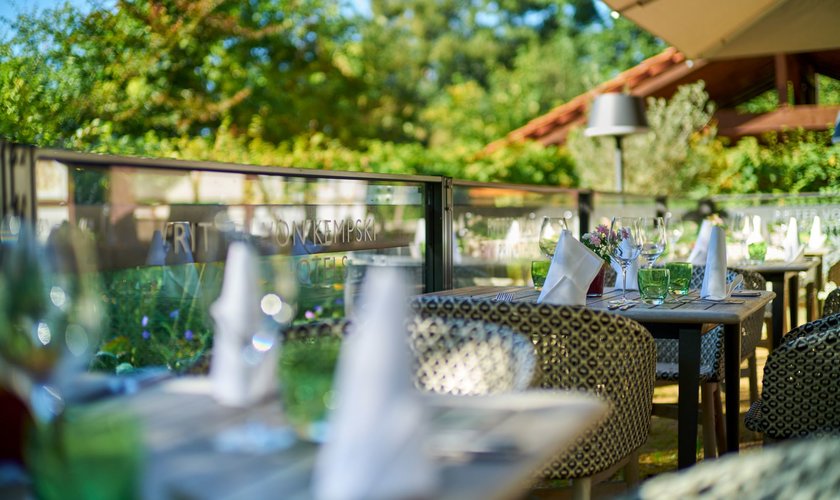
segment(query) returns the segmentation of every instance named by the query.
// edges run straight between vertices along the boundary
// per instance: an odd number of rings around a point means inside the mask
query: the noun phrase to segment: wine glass
[[[557,243],[562,232],[567,229],[566,222],[564,218],[545,216],[543,220],[540,231],[539,240],[539,247],[543,254],[549,258],[553,257]]]
[[[627,267],[641,255],[641,235],[639,219],[632,217],[616,217],[612,219],[611,228],[608,238],[612,256],[618,260],[622,270],[623,286],[621,301],[616,301],[621,304],[625,304],[630,302],[626,296],[626,285],[627,281],[626,274]]]
[[[652,267],[657,258],[665,251],[667,240],[667,234],[664,219],[661,217],[641,217],[639,221],[641,251],[641,255],[647,260],[647,267]]]
[[[62,414],[66,403],[65,395],[86,367],[97,347],[101,325],[105,323],[104,312],[92,250],[92,239],[66,222],[52,231],[45,245],[38,243],[31,227],[16,218],[7,218],[2,222],[4,238],[0,274],[0,357],[5,381],[27,405],[38,422],[49,423]]]

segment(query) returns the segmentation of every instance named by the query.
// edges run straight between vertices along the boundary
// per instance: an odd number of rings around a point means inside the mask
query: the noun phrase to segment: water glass
[[[658,305],[663,303],[669,290],[670,274],[668,268],[641,268],[638,272],[638,280],[640,291],[642,301],[648,304]]]
[[[322,441],[326,431],[326,421],[333,397],[333,378],[340,350],[341,339],[333,336],[314,336],[304,339],[289,339],[284,342],[280,353],[279,370],[282,400],[286,418],[298,434],[305,439],[317,442]]]
[[[750,262],[758,264],[764,262],[766,256],[767,250],[767,244],[763,241],[756,241],[758,242],[749,243],[747,246],[748,254]]]
[[[546,260],[536,260],[531,262],[531,276],[536,290],[542,290],[550,265],[550,261]]]
[[[641,250],[641,239],[639,222],[639,218],[625,217],[616,217],[612,219],[610,231],[608,234],[608,243],[611,250],[611,256],[619,261],[622,272],[622,283],[627,283],[627,279],[626,274],[628,266],[640,256]],[[626,285],[622,292],[622,296],[620,300],[613,302],[620,304],[626,304],[630,302],[626,296]]]
[[[567,229],[566,223],[564,218],[550,217],[544,217],[540,230],[539,241],[539,247],[543,254],[549,258],[553,257],[557,243],[562,232]]]
[[[652,267],[655,261],[666,250],[667,236],[665,222],[663,217],[644,217],[639,219],[641,254],[647,261],[647,267]]]
[[[141,498],[141,485],[143,452],[140,424],[137,418],[130,414],[89,410],[73,410],[64,413],[59,424],[36,422],[30,434],[27,446],[27,465],[32,474],[33,489],[37,498],[52,500],[72,498],[95,500],[126,499]]]
[[[674,295],[683,296],[688,294],[692,273],[692,267],[691,263],[685,262],[671,262],[666,264],[666,268],[669,272],[669,292]]]

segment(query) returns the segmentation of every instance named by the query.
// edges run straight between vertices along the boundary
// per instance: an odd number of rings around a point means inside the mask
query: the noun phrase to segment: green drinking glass
[[[531,276],[536,290],[541,290],[545,282],[550,265],[550,261],[544,260],[537,260],[531,262]]]
[[[748,250],[749,260],[754,263],[760,263],[764,262],[766,256],[767,250],[767,245],[764,241],[757,242],[748,244]]]
[[[27,463],[33,478],[33,488],[37,498],[52,499],[82,498],[93,500],[128,499],[140,498],[143,446],[139,421],[134,415],[85,408],[68,410],[56,420],[48,423],[36,423],[30,433],[27,449]]]
[[[692,272],[692,267],[691,263],[685,262],[670,262],[665,265],[665,267],[669,272],[669,292],[674,295],[683,296],[688,295]]]
[[[334,374],[340,350],[341,339],[333,336],[313,337],[303,339],[291,339],[284,342],[280,354],[279,371],[282,400],[286,417],[291,425],[302,438],[317,442],[322,442],[326,431],[326,419],[332,404]]]
[[[670,275],[669,270],[665,268],[642,268],[638,270],[638,280],[640,291],[642,301],[648,304],[658,305],[663,303],[667,295],[669,289]]]

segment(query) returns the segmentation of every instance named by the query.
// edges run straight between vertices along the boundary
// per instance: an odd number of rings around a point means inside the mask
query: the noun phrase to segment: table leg
[[[815,284],[812,282],[810,282],[805,285],[806,321],[811,322],[815,320],[818,313],[816,312],[817,306],[816,296],[815,289]]]
[[[772,301],[772,332],[770,332],[772,342],[770,352],[780,345],[784,331],[785,297],[785,291],[787,287],[787,281],[782,277],[781,279],[772,281],[772,288],[775,295]]]
[[[821,255],[818,259],[818,265],[815,270],[816,275],[815,280],[816,289],[815,293],[816,317],[814,319],[820,318],[822,315],[822,304],[819,298],[819,294],[824,290],[825,285],[824,281],[823,266],[823,259]]]
[[[740,371],[741,349],[741,325],[724,325],[724,338],[725,374],[726,416],[725,414],[727,453],[739,451],[740,405]]]
[[[788,291],[789,295],[788,300],[789,313],[790,317],[789,329],[792,329],[798,326],[798,311],[799,289],[799,278],[798,273],[791,273],[789,280]]]
[[[693,465],[696,461],[697,432],[698,420],[698,404],[701,334],[700,328],[679,328],[679,383],[678,406],[678,468],[682,469]]]

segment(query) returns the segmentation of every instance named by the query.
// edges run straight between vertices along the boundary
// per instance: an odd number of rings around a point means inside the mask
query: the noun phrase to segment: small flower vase
[[[599,297],[603,295],[606,269],[606,264],[602,264],[601,268],[591,283],[588,289],[586,296],[589,297]]]

